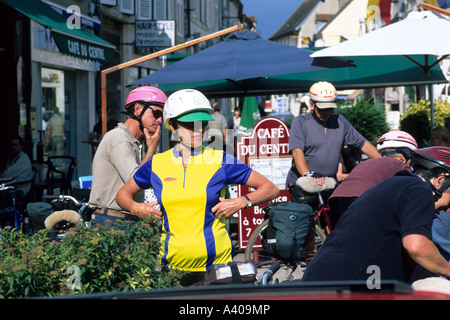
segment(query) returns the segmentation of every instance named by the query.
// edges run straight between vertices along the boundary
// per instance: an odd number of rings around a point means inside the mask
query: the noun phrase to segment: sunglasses
[[[198,124],[200,121],[190,122],[185,122],[177,121],[177,123],[183,127],[192,131],[200,129],[199,124]],[[206,129],[208,125],[208,121],[201,121],[201,127],[202,131]]]
[[[161,118],[163,116],[163,112],[160,110],[155,109],[149,104],[145,104],[144,106],[144,110],[145,109],[149,108],[152,112],[153,115],[155,119]]]

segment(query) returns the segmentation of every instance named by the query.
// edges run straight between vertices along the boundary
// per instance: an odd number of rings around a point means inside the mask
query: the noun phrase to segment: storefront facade
[[[90,142],[93,128],[97,120],[96,107],[98,103],[98,84],[99,72],[102,65],[114,63],[115,47],[84,29],[89,28],[93,31],[101,25],[100,21],[81,14],[80,9],[75,6],[71,16],[67,8],[54,4],[50,5],[39,1],[27,2],[11,0],[1,0],[0,5],[0,19],[5,29],[16,36],[7,43],[3,38],[1,45],[5,56],[1,63],[4,68],[10,68],[9,74],[15,75],[10,84],[2,89],[10,107],[0,121],[3,125],[2,133],[5,138],[0,147],[7,149],[9,139],[18,134],[26,140],[26,151],[33,161],[41,161],[50,156],[66,155],[74,157],[77,163],[75,176],[90,175],[94,148]],[[1,159],[4,163],[8,156],[6,151]],[[12,70],[12,64],[16,70]]]

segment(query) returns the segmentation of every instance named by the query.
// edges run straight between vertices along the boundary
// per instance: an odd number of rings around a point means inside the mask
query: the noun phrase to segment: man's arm
[[[426,237],[422,235],[416,234],[412,234],[404,237],[402,241],[403,246],[411,258],[416,262],[426,269],[434,273],[450,278],[450,265],[442,256],[437,248],[431,240]]]
[[[306,172],[309,172],[309,168],[308,168],[303,150],[297,148],[292,150],[292,154],[297,171],[299,172],[302,177]]]
[[[366,141],[362,148],[361,147],[361,151],[371,158],[376,158],[381,157],[381,155],[377,150],[371,143],[366,140]]]

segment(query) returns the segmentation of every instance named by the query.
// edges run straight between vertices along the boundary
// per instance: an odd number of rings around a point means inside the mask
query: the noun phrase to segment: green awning
[[[34,21],[50,29],[52,35],[61,53],[77,57],[78,58],[92,60],[102,63],[113,63],[115,46],[95,35],[85,30],[76,28],[70,29],[67,25],[67,18],[58,13],[48,5],[38,0],[0,0],[2,2],[12,7]]]

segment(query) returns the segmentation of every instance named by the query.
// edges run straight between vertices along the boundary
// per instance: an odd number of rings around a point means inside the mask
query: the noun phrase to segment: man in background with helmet
[[[404,169],[368,190],[355,201],[341,217],[339,222],[308,266],[303,277],[303,281],[364,280],[368,282],[375,278],[377,281],[396,280],[411,283],[418,279],[414,272],[419,266],[424,268],[433,274],[450,278],[450,265],[432,241],[432,224],[435,217],[435,211],[439,209],[447,210],[450,205],[450,149],[443,147],[432,147],[423,149],[418,149],[411,152],[411,162],[413,169],[418,175],[414,175]]]
[[[336,104],[337,93],[333,85],[327,82],[319,82],[312,85],[309,92],[311,113],[298,116],[292,121],[289,142],[289,151],[293,156],[293,165],[288,174],[286,184],[290,191],[292,201],[299,202],[299,197],[303,197],[304,193],[296,184],[297,179],[302,176],[313,176],[316,182],[321,186],[324,182],[324,177],[331,177],[336,178],[341,151],[344,145],[353,146],[360,149],[371,158],[380,157],[380,155],[374,146],[369,143],[342,115],[337,114],[333,114]]]
[[[161,135],[162,112],[167,96],[158,88],[147,86],[142,86],[131,91],[126,99],[125,109],[126,119],[124,123],[119,123],[116,128],[107,132],[101,141],[95,154],[92,167],[93,179],[89,203],[98,209],[92,215],[91,223],[100,224],[107,220],[125,219],[126,220],[134,218],[116,203],[115,198],[117,192],[132,176],[141,165],[150,159],[155,152]],[[143,158],[141,140],[145,138],[147,150]],[[144,203],[144,193],[140,193],[136,200]]]
[[[417,150],[417,143],[413,137],[406,132],[394,130],[386,133],[380,137],[377,143],[377,150],[381,153],[382,157],[369,159],[358,164],[351,172],[338,186],[327,201],[330,207],[330,219],[331,227],[334,228],[339,218],[342,214],[354,201],[366,191],[377,184],[391,177],[397,172],[403,170],[411,171],[409,164],[411,150]]]

